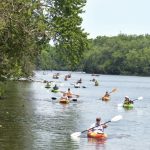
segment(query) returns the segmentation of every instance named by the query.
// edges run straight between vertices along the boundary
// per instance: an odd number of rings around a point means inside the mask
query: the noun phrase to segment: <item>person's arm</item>
[[[102,125],[103,128],[107,128],[108,126],[105,124]]]
[[[95,127],[95,123],[91,124],[90,128],[89,128],[86,130],[91,130],[93,129],[90,129]]]

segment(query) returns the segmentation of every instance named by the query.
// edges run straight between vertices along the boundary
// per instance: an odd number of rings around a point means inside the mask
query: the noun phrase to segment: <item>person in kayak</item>
[[[105,97],[110,97],[110,95],[107,90],[104,96]]]
[[[51,86],[49,82],[47,80],[46,87],[50,87]]]
[[[128,98],[130,97],[126,96],[125,97],[124,104],[133,104],[133,101]]]
[[[55,83],[55,87],[54,85],[53,90],[58,90],[59,89],[57,85]]]
[[[68,76],[66,75],[64,79],[66,82],[68,80]]]
[[[76,82],[78,83],[74,84],[75,89],[76,88],[80,88],[80,83]]]
[[[67,94],[68,98],[72,98],[73,94],[70,89],[69,87],[67,92],[64,92]]]
[[[91,80],[89,81],[95,82],[97,80],[94,78]]]
[[[104,128],[107,128],[107,125],[106,124],[103,124],[101,123],[101,118],[96,118],[96,122],[94,123],[90,126],[90,129],[87,130],[92,131],[97,133],[104,133]],[[92,129],[91,129],[92,128]]]
[[[67,94],[68,98],[72,98],[73,94],[74,95],[78,97],[80,96],[78,95],[76,95],[71,92],[70,88],[69,87],[67,92],[64,92]]]
[[[68,100],[68,98],[67,93],[63,93],[63,97],[62,95],[61,99],[65,99]]]
[[[97,80],[95,80],[95,86],[98,86],[99,84]]]
[[[82,83],[82,79],[81,78],[75,83]]]

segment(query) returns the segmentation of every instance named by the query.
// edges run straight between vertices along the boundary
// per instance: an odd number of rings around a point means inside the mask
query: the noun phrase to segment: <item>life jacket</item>
[[[93,128],[92,131],[97,133],[104,133],[104,130],[102,125],[98,125],[95,123],[91,125],[91,127],[90,128]],[[94,127],[94,128],[93,128]]]
[[[72,92],[67,92],[67,96],[70,97],[72,97]]]

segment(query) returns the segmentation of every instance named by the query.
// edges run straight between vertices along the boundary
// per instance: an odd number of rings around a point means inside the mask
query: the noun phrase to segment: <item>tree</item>
[[[0,51],[0,70],[1,80],[3,77],[8,78],[13,77],[13,78],[17,77],[18,78],[22,76],[30,76],[32,73],[35,58],[38,53],[38,43],[42,40],[44,39],[44,29],[45,28],[41,29],[42,23],[44,27],[42,12],[40,15],[37,15],[36,11],[40,5],[40,1],[20,0],[6,0],[1,3],[1,14],[0,19],[1,17],[2,22],[0,25],[0,38],[1,42]]]
[[[85,34],[81,28],[82,19],[79,15],[83,13],[83,11],[82,9],[86,2],[86,0],[52,0],[50,1],[52,5],[52,6],[50,10],[52,25],[53,34],[53,39],[57,49],[58,54],[60,54],[62,59],[67,63],[67,64],[72,66],[72,68],[76,66],[79,61],[82,57],[83,52],[88,48],[87,32]]]

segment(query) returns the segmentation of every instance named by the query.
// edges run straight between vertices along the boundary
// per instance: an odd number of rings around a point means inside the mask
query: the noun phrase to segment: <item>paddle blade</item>
[[[56,97],[52,97],[52,100],[56,100],[57,98]]]
[[[121,107],[124,105],[121,103],[116,106]]]
[[[143,97],[142,96],[137,99],[139,100],[143,100]]]
[[[117,89],[115,87],[110,93],[117,91]]]
[[[113,122],[121,120],[123,118],[122,115],[120,115],[113,117],[111,120],[111,122]]]
[[[86,86],[82,86],[82,88],[86,88]]]
[[[72,101],[76,101],[78,100],[74,98],[73,100],[72,98]]]
[[[73,133],[69,136],[74,137],[79,137],[81,134],[81,132],[76,132],[74,133]]]

